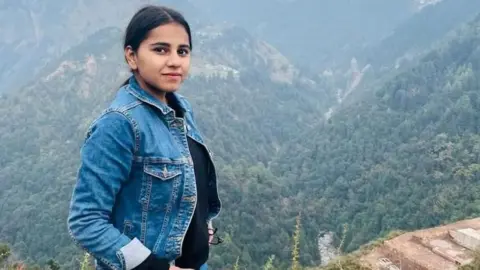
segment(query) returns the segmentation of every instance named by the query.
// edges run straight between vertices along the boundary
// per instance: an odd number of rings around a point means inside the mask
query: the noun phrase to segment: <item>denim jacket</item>
[[[81,151],[81,164],[72,197],[68,220],[69,233],[77,244],[95,257],[97,269],[109,269],[128,270],[134,268],[152,253],[161,258],[167,259],[172,262],[181,255],[182,244],[196,207],[196,185],[192,159],[188,150],[187,135],[204,146],[203,139],[197,128],[191,106],[185,98],[178,94],[173,94],[184,111],[184,118],[176,118],[173,110],[142,89],[132,75],[128,84],[120,88],[112,104],[91,124]],[[209,222],[219,214],[222,205],[218,196],[216,176],[209,180]]]

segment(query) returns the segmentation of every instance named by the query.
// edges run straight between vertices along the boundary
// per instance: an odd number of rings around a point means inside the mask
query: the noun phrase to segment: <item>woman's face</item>
[[[190,53],[189,36],[185,29],[182,25],[175,23],[169,23],[158,27],[151,30],[146,38],[140,45],[136,53],[128,46],[125,51],[125,56],[130,67],[136,75],[138,81],[141,87],[154,93],[163,92],[173,92],[179,89],[180,85],[187,77],[190,67]]]

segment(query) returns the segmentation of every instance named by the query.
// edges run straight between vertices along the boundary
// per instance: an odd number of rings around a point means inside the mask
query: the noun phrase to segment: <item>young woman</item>
[[[76,185],[73,192],[68,221],[69,232],[77,244],[95,257],[96,269],[140,270],[145,269],[165,270],[184,269],[207,269],[206,263],[213,234],[211,221],[220,213],[221,203],[218,196],[215,170],[211,157],[197,128],[191,106],[187,100],[176,92],[188,74],[192,47],[190,27],[181,14],[171,9],[159,6],[146,6],[134,15],[126,30],[124,48],[125,58],[133,74],[119,90],[111,106],[92,123],[81,151],[81,164]]]

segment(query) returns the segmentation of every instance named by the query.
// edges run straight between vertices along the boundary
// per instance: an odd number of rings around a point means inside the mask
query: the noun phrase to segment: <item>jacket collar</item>
[[[151,105],[160,110],[161,113],[165,115],[171,114],[175,113],[173,109],[156,98],[148,92],[141,88],[134,76],[132,75],[129,79],[128,84],[126,88],[127,91],[138,99],[143,102]],[[180,100],[179,96],[175,93],[169,93],[170,97],[166,97],[175,99],[175,101],[185,113],[187,110],[184,105]]]

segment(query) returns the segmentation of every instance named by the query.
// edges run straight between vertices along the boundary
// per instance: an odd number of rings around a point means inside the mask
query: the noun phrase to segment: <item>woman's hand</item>
[[[208,238],[209,244],[210,246],[214,238],[214,229],[210,229],[209,227],[208,231],[209,235],[209,240]]]
[[[207,223],[208,229],[209,238],[208,242],[209,240],[209,244],[210,246],[214,238],[215,231],[213,227],[212,221],[211,221]]]

